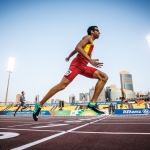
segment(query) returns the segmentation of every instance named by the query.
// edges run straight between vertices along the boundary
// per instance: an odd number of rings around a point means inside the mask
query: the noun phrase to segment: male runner
[[[82,75],[86,77],[91,78],[98,79],[98,82],[96,83],[95,90],[93,96],[91,100],[88,104],[88,108],[89,108],[98,113],[105,113],[101,111],[100,111],[96,104],[97,99],[99,95],[107,81],[108,80],[108,76],[104,73],[97,69],[96,68],[103,66],[103,63],[99,62],[98,63],[98,59],[92,59],[91,57],[94,45],[94,40],[99,38],[100,33],[98,27],[96,26],[90,26],[87,31],[88,35],[84,36],[81,40],[77,45],[75,49],[70,54],[66,59],[66,61],[69,61],[72,56],[77,53],[76,57],[73,59],[70,65],[69,69],[64,76],[60,82],[60,83],[55,86],[49,90],[49,91],[45,96],[40,102],[41,103],[36,103],[35,106],[33,114],[33,118],[36,122],[38,120],[38,116],[41,109],[41,108],[46,101],[58,92],[66,88],[73,80],[78,74]],[[88,62],[92,65],[95,67],[93,67],[87,66]]]
[[[24,108],[21,108],[21,112],[22,110],[27,108],[25,101],[26,101],[25,98],[24,94],[25,96],[25,92],[23,90],[21,93],[20,99],[20,103],[14,114],[15,117],[17,111],[18,111],[20,107],[22,107]],[[31,109],[31,108],[30,107],[30,109]]]

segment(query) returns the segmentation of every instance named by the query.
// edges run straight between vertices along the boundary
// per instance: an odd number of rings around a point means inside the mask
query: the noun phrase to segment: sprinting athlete
[[[84,36],[79,43],[78,43],[76,47],[65,60],[68,61],[69,61],[71,57],[77,53],[76,57],[73,59],[68,70],[60,82],[60,83],[55,86],[49,90],[49,91],[45,96],[40,102],[35,104],[33,115],[33,119],[36,121],[38,120],[38,116],[41,109],[44,103],[50,98],[58,92],[66,88],[73,80],[78,74],[82,75],[86,77],[91,78],[98,79],[97,83],[96,84],[94,93],[92,98],[88,104],[88,108],[89,108],[98,113],[105,113],[101,111],[100,110],[96,104],[97,99],[99,95],[102,90],[108,79],[108,76],[96,68],[103,66],[103,63],[99,62],[98,59],[92,59],[91,56],[93,51],[94,45],[94,40],[99,38],[100,34],[99,30],[97,26],[90,26],[87,31],[88,35]],[[88,66],[88,63],[90,63],[93,67]]]
[[[21,111],[24,109],[28,108],[28,106],[26,106],[25,100],[26,102],[25,98],[24,94],[25,96],[25,92],[23,90],[21,93],[20,99],[20,103],[14,114],[15,117],[16,113],[20,108],[20,106],[21,108],[22,106]],[[30,107],[30,109],[31,109],[31,108]]]

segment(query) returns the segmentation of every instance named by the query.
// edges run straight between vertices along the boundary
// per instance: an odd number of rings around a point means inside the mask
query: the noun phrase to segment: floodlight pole
[[[5,104],[6,106],[7,103],[8,92],[9,84],[10,77],[10,73],[9,71],[8,80],[6,93]]]
[[[14,62],[14,58],[9,58],[8,67],[7,72],[9,72],[8,79],[7,87],[5,101],[5,106],[7,103],[8,91],[10,78],[10,73],[13,72]]]

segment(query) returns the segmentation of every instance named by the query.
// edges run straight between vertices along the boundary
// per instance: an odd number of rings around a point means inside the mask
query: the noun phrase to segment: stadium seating
[[[129,109],[128,104],[117,104],[118,109]]]
[[[52,106],[43,106],[41,110],[45,110],[49,111],[54,107]],[[33,109],[34,111],[34,108]]]
[[[2,111],[8,107],[6,106],[0,106],[0,111]]]
[[[141,109],[145,108],[145,104],[132,104],[133,108],[136,109],[140,109],[141,107]]]
[[[109,105],[105,104],[106,105],[100,105],[98,106],[100,110],[101,109],[108,109]]]
[[[64,107],[61,109],[66,110],[75,110],[76,106],[66,106],[68,107]],[[60,108],[61,107],[58,107],[54,110],[59,110]]]
[[[14,111],[19,107],[13,106],[11,107],[10,107],[6,110],[10,111]]]

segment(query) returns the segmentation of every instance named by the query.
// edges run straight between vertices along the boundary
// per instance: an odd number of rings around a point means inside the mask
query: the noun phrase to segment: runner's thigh
[[[76,76],[82,72],[82,69],[79,68],[75,66],[70,66],[69,70],[68,70],[64,76],[66,78],[70,81],[74,81],[73,80]]]
[[[94,72],[98,69],[88,66],[87,66],[85,70],[81,73],[80,74],[84,76],[89,78],[93,78],[93,76]]]

